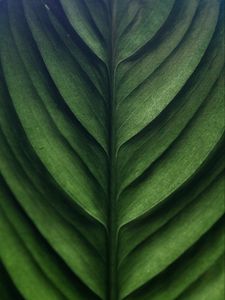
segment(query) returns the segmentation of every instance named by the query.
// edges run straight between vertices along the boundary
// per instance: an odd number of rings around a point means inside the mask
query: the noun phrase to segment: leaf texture
[[[0,299],[5,300],[99,300],[204,300],[222,300],[224,293],[224,156],[224,1],[220,0],[136,0],[54,0],[1,0],[0,5]]]

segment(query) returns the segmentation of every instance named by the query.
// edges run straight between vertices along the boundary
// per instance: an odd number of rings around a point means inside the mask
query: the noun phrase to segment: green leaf
[[[89,299],[118,300],[222,300],[224,293],[224,267],[222,263],[224,256],[224,112],[224,0],[137,0],[55,0],[1,0],[0,5],[0,299],[5,300],[85,300]]]

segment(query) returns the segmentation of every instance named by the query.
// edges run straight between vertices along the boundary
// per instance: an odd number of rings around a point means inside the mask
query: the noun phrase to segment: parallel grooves
[[[1,208],[0,231],[0,279],[2,264],[12,283],[15,295],[24,300],[47,300],[101,300],[201,300],[210,294],[210,300],[218,300],[222,292],[221,282],[223,267],[216,276],[215,271],[224,255],[222,226],[224,222],[220,181],[224,172],[224,158],[222,154],[224,143],[224,123],[222,119],[222,80],[224,69],[221,25],[224,21],[224,0],[187,0],[187,4],[180,0],[150,1],[116,0],[96,0],[96,9],[90,0],[54,0],[2,0],[0,4],[0,74],[0,136],[1,140],[0,181]],[[157,80],[157,74],[168,81],[177,69],[177,75],[171,78],[180,83],[161,107],[155,110],[156,102],[146,101],[145,95],[164,95]],[[177,66],[171,74],[171,61],[188,57],[188,48],[195,60],[187,71]],[[201,40],[201,30],[205,40],[197,46],[185,44],[194,29],[199,33],[197,39]],[[16,256],[11,259],[3,245],[4,239],[9,243],[15,242]],[[21,270],[29,270],[27,280],[23,274],[19,275],[19,266],[23,260],[27,261]],[[0,299],[3,290],[3,300],[10,300],[0,284]],[[177,174],[180,165],[184,167],[183,174]],[[167,186],[168,175],[174,182]],[[147,119],[145,112],[152,110]],[[58,157],[58,161],[54,160],[54,152]],[[183,232],[184,228],[190,228],[189,232]],[[22,88],[22,99],[18,86]],[[201,29],[195,26],[201,22]],[[158,20],[152,12],[157,12]],[[193,266],[193,274],[188,276]],[[16,62],[14,71],[12,61]]]
[[[177,103],[173,104],[176,106],[174,108],[172,107],[173,114],[172,115],[167,117],[166,113],[163,112],[162,120],[159,119],[159,125],[158,124],[159,129],[158,130],[162,129],[159,126],[162,123],[163,126],[170,125],[169,122],[173,123],[173,119],[176,114],[178,114],[181,110],[185,108],[185,105],[179,106],[180,97],[185,97],[187,98],[185,93],[186,93],[188,87],[187,85],[186,92],[184,89],[184,93],[180,95],[180,94],[177,95],[177,99],[178,105]],[[149,139],[146,139],[137,147],[132,150],[132,154],[133,156],[137,156],[140,149],[144,148],[147,143],[148,145],[150,137],[152,139],[157,138],[157,134],[160,135],[157,131],[154,131],[154,124],[152,124],[152,126],[146,131],[146,135],[148,132],[148,134]],[[209,68],[209,73],[211,74],[212,72],[210,69],[212,67],[212,63],[216,64],[215,63],[211,58],[211,62],[209,66],[205,70],[205,61],[209,60],[209,57],[205,56],[207,57],[204,57],[202,62],[201,62],[203,70],[199,69],[201,71],[199,75],[194,72],[192,80],[189,84],[193,84],[193,80],[195,80],[195,76],[197,76],[197,83],[196,88],[198,88],[202,86],[199,84],[203,82],[198,82],[203,76],[204,72],[207,72]],[[213,74],[213,82],[211,77],[211,79],[210,86],[215,85],[216,77],[219,71],[218,69],[216,74],[215,72],[215,77]],[[131,163],[132,163],[132,157],[131,159],[127,161],[126,157],[122,158],[126,160],[126,164],[125,165],[123,161],[123,168],[124,168]],[[174,99],[170,105],[171,107],[176,99]],[[191,93],[188,97],[194,97]],[[219,57],[223,56],[222,50],[221,53]],[[205,99],[207,98],[207,94],[204,94]],[[208,95],[210,94],[210,90],[208,88]],[[155,126],[157,130],[157,119],[156,121],[156,125]],[[200,102],[198,106],[195,107],[200,107]],[[190,116],[189,120],[192,117]],[[129,147],[129,144],[126,146]],[[221,67],[222,69],[222,65],[221,63]],[[200,79],[198,78],[200,75]],[[165,122],[164,120],[166,120],[166,124]],[[217,65],[219,62],[218,60]],[[153,131],[151,129],[152,127]],[[125,150],[126,152],[126,147]]]
[[[128,92],[130,93],[126,95],[126,97],[119,99],[118,104],[119,105],[124,101],[129,100],[129,98],[131,95],[133,93],[139,88],[152,76],[154,76],[154,74],[158,69],[162,67],[164,63],[168,60],[170,56],[172,56],[179,46],[184,41],[189,29],[190,29],[194,21],[194,19],[197,13],[197,9],[191,21],[191,22],[185,32],[185,33],[180,40],[178,44],[175,45],[175,46],[159,65],[150,73],[148,75],[142,82],[133,89]],[[127,75],[128,77],[128,72],[126,72],[121,79],[122,80],[126,80]],[[151,43],[154,43],[154,39],[156,39],[158,35],[156,33],[156,37],[153,37],[153,42],[152,40],[149,42],[151,47]],[[132,72],[132,67],[135,66],[135,61],[132,66],[129,70],[129,72]],[[159,29],[163,31],[163,27]],[[147,46],[146,44],[145,48]]]
[[[176,248],[172,247],[172,237],[171,233],[167,227],[162,228],[161,236],[166,235],[167,231],[169,232],[167,237],[168,242],[167,246],[170,254],[164,258],[163,262],[160,262],[157,268],[157,274],[154,266],[154,271],[149,270],[148,280],[149,280],[155,277],[158,273],[162,271],[179,257],[191,246],[193,246],[200,237],[203,236],[224,213],[222,206],[220,202],[220,212],[217,212],[217,215],[212,217],[213,219],[208,220],[209,216],[203,218],[204,224],[204,229],[202,228],[196,237],[196,233],[192,236],[185,234],[182,238],[179,234],[179,238],[180,242],[183,239],[183,244],[187,244],[187,240],[184,242],[185,236],[189,241],[188,246],[182,245],[181,249],[177,250]],[[146,254],[145,243],[143,248],[136,252],[134,257],[133,253],[126,261],[124,266],[124,263],[122,267],[123,274],[128,266],[131,268],[129,276],[131,276],[128,281],[130,281],[132,277],[132,291],[130,286],[124,291],[123,296],[127,296],[130,293],[134,291],[148,281],[143,279],[142,285],[139,280],[134,282],[132,271],[137,265],[138,255],[140,256],[141,251]],[[154,243],[159,244],[159,235],[154,239],[147,244],[149,251],[153,250],[154,264],[155,265],[155,262],[160,259],[160,253],[156,253],[154,249]],[[184,219],[183,223],[185,227],[185,222],[191,223],[190,215],[188,219]],[[180,222],[182,214],[174,221],[179,220],[177,225],[181,226]],[[121,283],[124,284],[127,279],[124,274],[124,278],[121,278]],[[178,228],[178,234],[184,233],[181,231],[182,227]],[[143,262],[139,262],[139,268],[143,268]],[[191,209],[189,204],[187,210],[190,214],[190,209]],[[223,176],[222,179],[220,177],[220,182],[225,180]],[[171,227],[172,223],[171,223],[169,227],[171,231]],[[132,264],[132,268],[129,262],[129,260]],[[209,203],[207,207],[209,211]],[[196,221],[196,217],[192,221]],[[220,201],[221,203],[221,194],[220,196]],[[176,244],[180,247],[179,243]],[[198,224],[202,224],[199,222],[198,220]],[[187,212],[185,210],[184,214]],[[160,240],[163,242],[163,239]],[[166,248],[163,249],[166,251]],[[206,195],[204,195],[204,199]],[[164,243],[164,247],[166,246]],[[202,199],[199,200],[202,201]]]
[[[209,164],[202,170],[200,172],[197,179],[195,178],[185,187],[180,191],[182,192],[177,191],[174,196],[169,199],[163,203],[157,210],[157,208],[145,219],[137,221],[133,223],[133,227],[130,227],[131,233],[133,229],[133,234],[135,237],[141,233],[136,229],[140,226],[140,222],[143,222],[142,228],[148,226],[148,230],[150,231],[149,235],[145,234],[145,238],[139,238],[139,242],[134,244],[131,250],[136,248],[140,243],[145,240],[146,236],[149,237],[157,231],[163,226],[164,226],[173,218],[177,215],[184,210],[187,205],[194,202],[196,198],[200,195],[215,181],[219,174],[223,172],[225,164],[223,159],[217,156],[219,152],[220,157],[223,150],[224,143],[220,146],[220,151],[213,155],[213,160],[211,159]],[[154,220],[160,220],[158,225],[154,225]],[[151,226],[145,223],[147,222],[151,225],[151,218],[153,221],[153,225]],[[181,197],[183,202],[177,203]],[[132,235],[129,233],[129,239],[132,239]],[[174,208],[171,206],[171,201],[175,206]],[[124,255],[121,254],[121,260],[123,259]],[[162,212],[164,206],[166,211]],[[172,213],[169,213],[169,209],[171,209]],[[125,238],[126,236],[126,226],[125,228]],[[198,186],[196,186],[196,181],[198,182]],[[157,214],[159,218],[155,218]],[[161,211],[162,216],[159,216]],[[128,242],[130,240],[125,240]],[[130,253],[130,251],[125,253]]]
[[[171,298],[171,294],[172,290],[170,285],[171,281],[170,277],[167,279],[163,277],[167,275],[175,277],[177,281],[181,274],[177,273],[173,274],[174,270],[178,271],[176,272],[182,271],[181,265],[186,264],[183,272],[184,274],[189,267],[189,272],[192,272],[191,268],[188,264],[190,260],[197,260],[197,259],[201,260],[203,258],[199,256],[195,258],[195,253],[200,250],[197,249],[205,246],[203,245],[208,243],[208,244],[212,243],[211,248],[207,251],[216,252],[217,249],[213,249],[214,243],[213,245],[214,240],[218,239],[223,240],[224,236],[225,235],[221,235],[221,226],[224,220],[224,216],[215,223],[209,231],[208,231],[189,249],[179,258],[175,261],[168,267],[159,274],[152,280],[143,287],[138,290],[132,295],[125,299],[138,299],[138,293],[142,294],[143,290],[149,291],[149,297],[154,300],[160,298],[160,289],[164,290],[162,297],[163,300],[167,299],[168,300],[175,298]],[[190,285],[197,281],[200,276],[206,272],[224,252],[224,245],[222,244],[223,249],[218,252],[210,261],[207,266],[207,269],[202,270],[191,282],[188,282],[188,286],[186,285],[182,292],[178,285],[179,295],[186,290]],[[219,230],[219,238],[214,236],[217,232]],[[176,284],[174,277],[172,283],[172,285]],[[149,284],[152,286],[152,290],[148,288]],[[174,267],[174,265],[178,265],[179,267]],[[153,288],[155,284],[157,288]],[[144,297],[145,300],[148,299]],[[164,283],[163,278],[165,281]],[[179,266],[180,262],[180,268]]]
[[[51,209],[61,216],[62,219],[64,219],[64,221],[73,226],[75,231],[79,232],[80,235],[83,239],[84,237],[84,236],[80,230],[76,228],[75,224],[72,219],[69,218],[68,215],[63,214],[62,209],[61,211],[54,206],[53,203],[49,202],[47,197],[46,197],[45,193],[48,194],[47,192],[47,188],[46,190],[38,184],[37,179],[36,177],[34,181],[34,176],[35,172],[33,169],[32,175],[33,175],[31,179],[30,177],[30,174],[28,169],[24,166],[26,166],[26,162],[23,160],[19,160],[17,157],[17,153],[13,150],[16,148],[11,148],[9,145],[11,144],[7,141],[7,142],[8,151],[14,153],[14,163],[18,164],[20,167],[20,171],[24,172],[26,177],[30,179],[32,185],[38,192],[43,199],[50,205]],[[90,245],[89,246],[94,249],[94,251],[98,250],[95,245],[93,245],[89,240]],[[99,258],[103,258],[100,256],[100,252],[99,254]],[[0,129],[0,134],[2,134],[1,130]],[[6,138],[5,136],[3,137],[7,140]],[[29,161],[28,164],[29,166]]]
[[[174,144],[176,147],[176,143],[181,139],[183,134],[188,130],[188,128],[192,121],[193,121],[198,118],[198,115],[201,110],[202,107],[204,107],[205,103],[208,99],[207,100],[208,97],[205,98],[203,102],[194,114],[194,115],[191,116],[187,123],[184,127],[175,138],[175,139],[171,141],[171,142],[165,150],[157,156],[157,157],[154,161],[153,160],[149,166],[146,166],[146,169],[136,178],[126,186],[125,187],[120,193],[127,189],[134,184],[139,181],[147,175],[144,174],[149,174],[151,171],[152,166],[154,169],[154,166],[161,158],[166,156],[168,151],[174,147]],[[213,88],[212,88],[208,95],[210,95],[213,90]],[[218,76],[217,80],[219,78]]]
[[[53,270],[49,269],[49,270],[46,269],[47,265],[41,264],[40,261],[45,255],[45,254],[38,254],[39,251],[37,247],[36,253],[32,254],[32,246],[28,243],[26,243],[26,239],[24,236],[20,236],[18,229],[18,227],[17,229],[11,220],[10,222],[10,215],[8,218],[7,213],[7,208],[4,208],[4,205],[1,205],[4,212],[5,216],[10,224],[10,225],[19,237],[21,240],[24,246],[29,253],[30,255],[39,267],[49,280],[50,281],[53,283],[57,289],[62,289],[62,293],[65,293],[65,292],[64,288],[60,287],[57,288],[56,283],[54,284],[54,281],[56,281],[56,278],[52,277],[51,272]],[[54,251],[54,255],[48,257],[49,261],[52,257],[54,260],[57,254]],[[58,271],[59,272],[60,272],[60,268],[65,271],[65,267],[59,264]],[[46,251],[47,255],[49,255],[46,248],[47,242],[46,240],[45,242],[46,244],[44,248],[43,246],[43,250]],[[32,225],[33,225],[31,220],[30,219],[28,220],[31,221],[30,233],[33,230]],[[35,237],[37,237],[37,242],[41,241],[42,244],[42,242],[38,237],[36,232]],[[60,275],[63,279],[64,274],[60,274]],[[69,299],[73,299],[71,295],[69,298]],[[18,206],[18,211],[19,213],[20,209]],[[50,274],[46,274],[50,272]],[[40,233],[37,234],[40,235]],[[41,238],[43,238],[42,235]],[[69,272],[65,273],[66,274]]]
[[[57,82],[55,81],[55,77],[51,70],[51,66],[48,62],[48,58],[46,57],[46,53],[43,52],[41,41],[36,39],[34,35],[34,31],[36,30],[36,26],[39,24],[40,27],[43,31],[42,38],[47,39],[48,37],[48,42],[52,52],[56,51],[56,61],[59,61],[60,56],[57,52],[57,47],[54,46],[53,41],[51,36],[46,33],[45,29],[42,24],[42,19],[40,19],[40,16],[36,13],[41,10],[37,6],[37,11],[33,10],[32,12],[31,8],[34,4],[35,3],[27,4],[27,1],[24,1],[24,5],[27,5],[24,7],[25,11],[26,19],[28,23],[34,38],[45,63],[47,69],[53,81],[58,88],[59,86],[59,81]],[[101,116],[97,115],[93,105],[89,99],[88,107],[92,112],[95,116],[99,123],[105,131],[103,120],[99,117]],[[77,118],[74,107],[72,106],[71,101],[68,101],[68,97],[67,96],[65,100],[65,96],[64,95],[64,99],[73,114],[75,114],[76,118]],[[71,72],[70,75],[70,79],[73,74]],[[32,16],[28,14],[30,13],[33,15]],[[103,99],[101,103],[104,103]],[[82,121],[78,119],[82,124]],[[70,57],[68,54],[68,58]],[[62,92],[59,93],[62,94]],[[68,78],[69,80],[69,75]],[[84,124],[83,125],[85,128]],[[86,129],[88,132],[87,128]]]
[[[21,237],[18,234],[15,227],[13,225],[8,219],[3,212],[0,213],[4,216],[3,220],[6,219],[9,224],[9,228],[10,226],[12,230],[21,245],[27,253],[27,258],[29,258],[40,272],[42,273],[42,278],[47,282],[49,282],[49,290],[51,285],[52,286],[53,286],[59,294],[61,297],[63,294],[55,284],[54,284],[46,273],[41,266],[36,260],[32,254],[32,253],[23,241]],[[63,297],[61,298],[56,297],[56,299],[64,299]],[[13,235],[14,234],[10,235],[13,236]],[[28,299],[27,297],[26,299]]]
[[[199,198],[206,193],[209,188],[219,179],[223,173],[223,171],[215,177],[210,184],[203,189],[200,194],[199,194],[195,197],[189,202],[180,210],[163,224],[163,225],[158,228],[157,229],[157,230],[153,232],[142,241],[138,244],[129,252],[126,255],[120,262],[120,265],[124,263],[122,262],[125,261],[127,257],[128,257],[138,250],[138,249],[142,247],[152,239],[154,239],[154,236],[158,234],[159,235],[160,235],[160,231],[164,228],[166,228],[169,224],[170,223],[177,219],[177,217],[183,213],[184,213],[186,209],[192,205],[193,205],[194,202],[198,201],[198,197]]]
[[[32,81],[34,89],[36,91],[40,98],[40,102],[42,103],[45,108],[45,109],[48,114],[49,118],[57,129],[59,133],[60,137],[61,135],[65,141],[65,146],[67,145],[68,148],[73,150],[74,154],[79,157],[82,163],[86,166],[90,173],[97,182],[95,183],[98,184],[103,188],[103,191],[105,187],[102,186],[102,182],[99,182],[99,180],[95,175],[90,168],[82,158],[78,152],[77,152],[72,143],[68,139],[64,133],[63,130],[60,129],[60,124],[57,124],[55,119],[54,118],[53,113],[49,107],[47,107],[47,102],[46,100],[45,102],[40,93],[36,87],[31,75],[30,74],[29,70],[27,69],[23,59],[20,54],[21,62],[23,62],[23,65],[26,70],[30,80]],[[17,49],[19,55],[20,52],[18,48],[17,44],[14,39],[16,49]]]
[[[24,204],[24,200],[20,199],[16,197],[17,193],[15,193],[14,196],[23,208],[23,209],[30,218],[32,220],[33,224],[37,226],[39,224],[33,219],[32,218],[32,214]],[[41,232],[43,237],[51,244],[55,251],[57,250],[52,243],[52,241],[49,241],[48,236],[47,234],[47,236],[43,233],[45,233],[41,227],[40,228],[39,226],[38,231]],[[95,248],[90,244],[89,246],[93,252],[92,254],[97,254],[98,257],[99,259],[103,259],[102,258],[98,252],[98,255]],[[56,211],[55,212],[55,214],[62,218],[61,214],[60,212],[55,210],[55,209],[51,209],[52,212]],[[65,222],[70,226],[72,225],[74,228],[74,225],[66,219],[64,217]],[[68,262],[65,261],[65,258],[62,257],[62,258],[68,266],[69,268]],[[10,185],[7,181],[7,177],[5,176],[7,184],[10,186]],[[36,188],[34,185],[33,192],[35,192]],[[90,243],[85,239],[84,239],[85,243]],[[75,232],[75,227],[73,230],[75,235],[77,228]],[[20,175],[22,176],[21,170],[23,169],[20,169]],[[39,200],[42,198],[41,195],[40,196]],[[83,236],[81,233],[81,237],[83,238]],[[45,208],[47,208],[47,207],[45,204]],[[57,254],[60,255],[60,252]],[[25,174],[26,178],[29,178],[26,176]],[[54,208],[52,207],[51,207],[49,208]],[[62,224],[62,219],[61,222]],[[32,184],[32,180],[31,183]],[[32,185],[30,186],[32,187]],[[15,164],[15,161],[14,162]],[[13,192],[14,194],[14,191]],[[39,195],[39,192],[38,193]],[[35,196],[35,193],[34,194]],[[50,219],[50,216],[49,217]]]

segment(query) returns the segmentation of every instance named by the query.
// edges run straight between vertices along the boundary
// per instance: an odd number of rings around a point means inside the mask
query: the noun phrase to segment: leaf
[[[0,299],[55,300],[95,299],[112,300],[193,300],[198,299],[223,300],[224,220],[224,82],[224,0],[163,0],[127,0],[59,0],[55,1],[27,0],[1,0],[0,5],[0,235]]]

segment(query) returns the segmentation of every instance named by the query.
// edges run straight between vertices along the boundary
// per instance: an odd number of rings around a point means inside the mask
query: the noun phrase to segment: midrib
[[[110,111],[109,146],[110,163],[109,170],[109,202],[108,225],[109,242],[108,245],[108,277],[107,300],[118,300],[117,267],[117,224],[116,189],[117,170],[116,145],[116,134],[115,130],[116,126],[115,121],[116,117],[116,113],[115,84],[115,55],[116,49],[115,40],[116,28],[115,24],[116,18],[115,14],[116,12],[116,0],[111,0],[110,26],[111,26],[110,30],[111,34],[110,38],[109,57],[109,63],[108,67],[109,73],[109,91]]]

